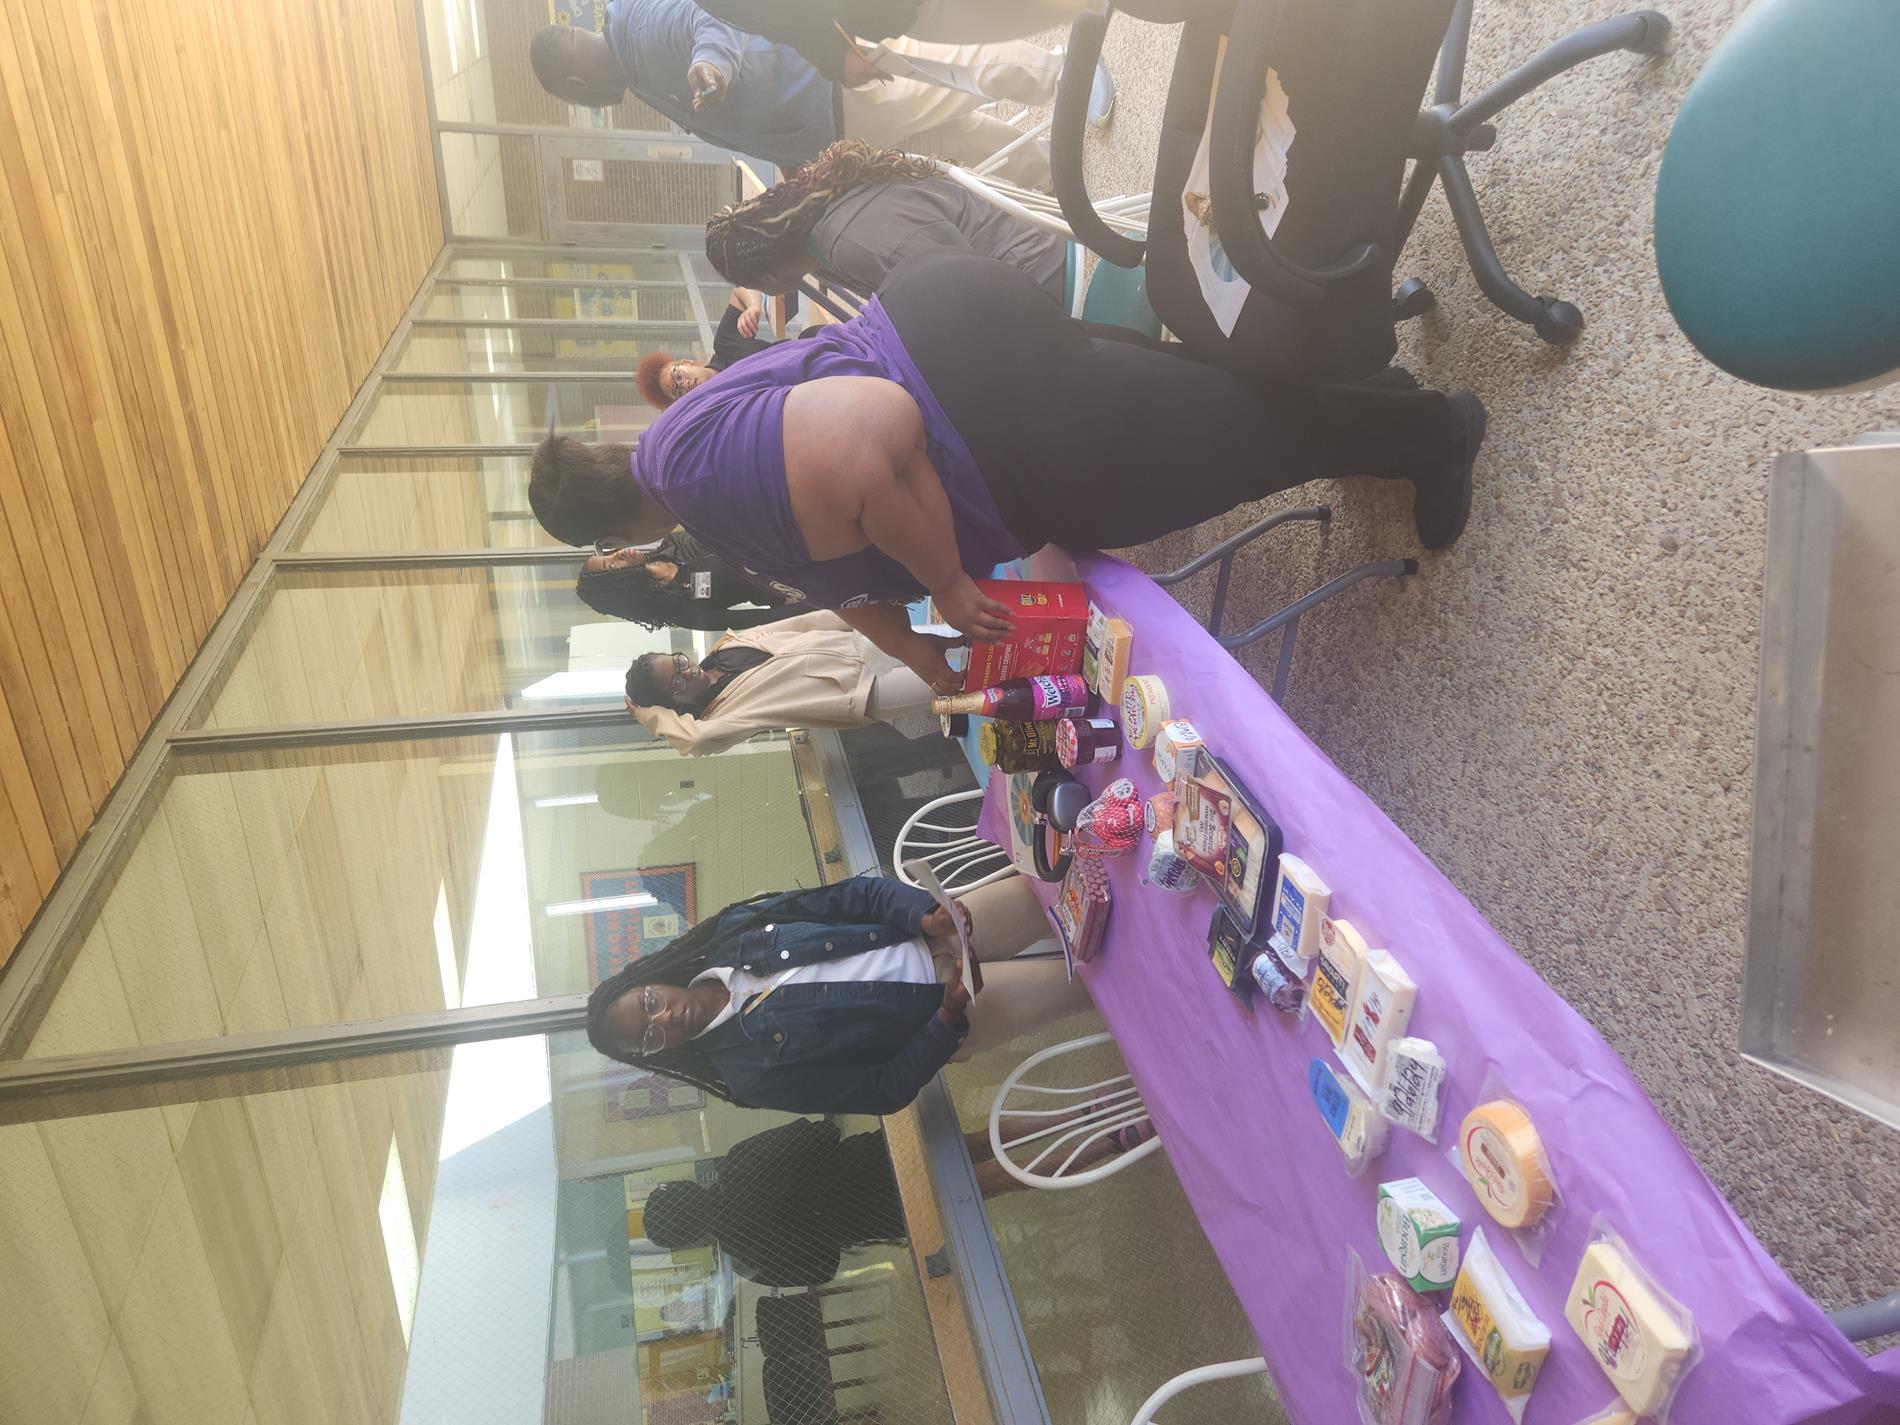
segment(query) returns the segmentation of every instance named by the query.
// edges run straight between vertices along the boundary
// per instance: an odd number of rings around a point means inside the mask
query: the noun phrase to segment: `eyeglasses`
[[[663,1026],[652,1021],[661,1008],[659,997],[651,987],[641,991],[640,1008],[648,1020],[639,1043],[639,1053],[643,1056],[650,1056],[664,1050],[667,1030]]]
[[[673,656],[676,670],[670,686],[672,695],[677,698],[684,695],[687,689],[686,680],[689,663],[684,654],[675,653]]]
[[[694,387],[694,383],[687,381],[684,369],[684,363],[675,363],[668,367],[666,373],[666,385],[668,393],[673,400],[677,400],[685,396]]]
[[[605,537],[594,540],[593,547],[595,553],[602,556],[609,556],[627,547],[626,542],[618,539]]]

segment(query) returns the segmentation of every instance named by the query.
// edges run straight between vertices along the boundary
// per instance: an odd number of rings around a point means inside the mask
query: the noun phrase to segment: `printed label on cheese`
[[[1363,953],[1363,941],[1347,922],[1325,918],[1320,924],[1320,946],[1310,998],[1312,1010],[1336,1047],[1344,1040],[1347,1014],[1350,1005],[1359,961]]]
[[[1486,1210],[1501,1223],[1514,1229],[1532,1225],[1548,1210],[1555,1193],[1542,1165],[1540,1141],[1528,1115],[1514,1102],[1500,1099],[1479,1105],[1468,1114],[1461,1127],[1460,1144],[1467,1179]]]
[[[1624,1252],[1608,1240],[1596,1240],[1586,1248],[1566,1303],[1564,1315],[1626,1402],[1639,1415],[1657,1414],[1668,1402],[1693,1350],[1694,1340],[1679,1313],[1649,1287]]]

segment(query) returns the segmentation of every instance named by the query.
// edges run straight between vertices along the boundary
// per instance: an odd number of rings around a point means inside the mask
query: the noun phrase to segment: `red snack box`
[[[1014,632],[997,643],[974,643],[963,683],[964,692],[987,688],[1012,678],[1080,673],[1088,615],[1088,601],[1084,584],[1071,582],[977,579],[979,590],[1006,605],[1015,624]]]

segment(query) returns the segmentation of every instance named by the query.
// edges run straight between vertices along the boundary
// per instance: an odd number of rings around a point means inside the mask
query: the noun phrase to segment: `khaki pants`
[[[1062,1015],[1092,1006],[1081,979],[1070,980],[1061,955],[1015,960],[1027,947],[1053,935],[1051,924],[1024,877],[1014,876],[963,895],[959,903],[970,912],[974,948],[983,970],[984,990],[973,998],[967,1014],[971,1030],[953,1058],[959,1062],[1003,1044]],[[941,974],[946,975],[958,956],[956,944],[933,939],[928,944]]]
[[[902,77],[842,91],[843,134],[881,148],[893,147],[940,158],[965,167],[976,165],[1016,138],[1020,132],[999,117],[974,112],[989,99],[1007,100],[1033,106],[1052,103],[1061,68],[1060,56],[1026,43],[949,45],[900,37],[883,42],[892,52],[972,66],[988,99]],[[1047,186],[1049,177],[1047,145],[1039,140],[1016,151],[1000,168],[1000,176],[1025,186]]]

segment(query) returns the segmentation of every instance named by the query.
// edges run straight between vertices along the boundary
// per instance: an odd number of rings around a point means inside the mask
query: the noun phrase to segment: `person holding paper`
[[[974,1002],[966,984],[955,924],[929,893],[891,878],[862,875],[830,886],[761,896],[734,904],[600,983],[588,998],[587,1033],[596,1050],[609,1057],[683,1081],[736,1105],[801,1113],[891,1114],[908,1105],[944,1064],[1008,1042],[1020,1033],[1090,1003],[1080,981],[1069,979],[1061,957],[1013,959],[1050,932],[1039,902],[1019,876],[974,890],[955,904],[984,973],[985,988]]]
[[[933,688],[834,614],[816,611],[728,635],[698,663],[682,652],[651,652],[634,659],[626,676],[626,707],[644,726],[683,755],[706,755],[722,751],[762,731],[799,727],[842,730],[929,709]],[[920,633],[944,647],[952,641]]]
[[[944,175],[934,161],[891,150],[878,151],[857,140],[840,140],[771,189],[717,213],[707,224],[705,249],[710,261],[729,281],[775,294],[791,292],[807,273],[865,295],[874,294],[904,257],[932,248],[979,252],[1019,268],[1059,303],[1065,298],[1066,240],[982,199]]]
[[[975,94],[881,71],[853,48],[837,79],[826,77],[793,49],[721,22],[689,0],[612,0],[600,32],[560,24],[543,27],[530,43],[530,62],[543,88],[569,103],[601,109],[618,103],[628,92],[699,138],[789,169],[812,158],[840,136],[860,137],[878,146],[920,147],[966,166],[979,162],[1018,137],[1019,131],[1002,119],[976,111],[997,98],[1036,106],[1053,101],[1061,55],[1021,42],[975,46],[943,46],[896,38],[885,45],[894,54],[959,66],[975,79]],[[1041,143],[1025,145],[1004,162],[1002,176],[1033,186],[1048,182],[1047,149]]]
[[[720,632],[747,629],[809,612],[809,607],[754,584],[691,536],[676,530],[662,537],[655,547],[645,549],[602,540],[583,564],[576,586],[579,599],[597,612],[641,624],[650,629],[666,627]]]
[[[747,359],[673,405],[645,430],[637,449],[550,436],[535,453],[528,498],[544,529],[570,544],[609,534],[633,541],[679,522],[753,579],[839,615],[935,687],[950,676],[940,645],[915,636],[902,605],[928,591],[945,623],[976,639],[995,640],[1011,630],[1007,610],[975,585],[996,565],[1055,541],[1073,550],[1139,545],[1309,480],[1364,475],[1411,484],[1417,537],[1427,549],[1448,547],[1465,527],[1486,414],[1475,396],[1388,385],[1273,388],[1135,336],[1071,320],[1024,273],[975,253],[931,252],[906,259],[857,318]]]

